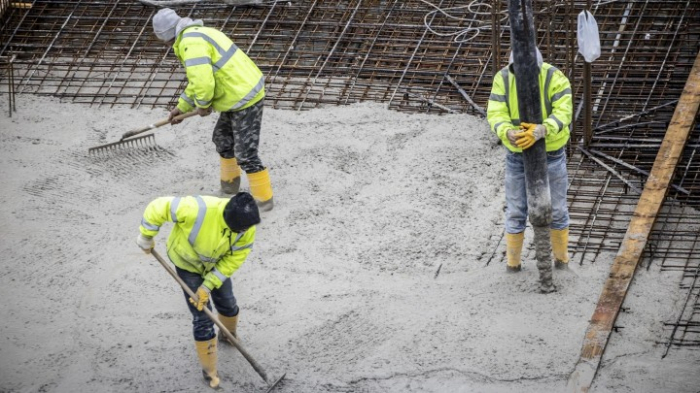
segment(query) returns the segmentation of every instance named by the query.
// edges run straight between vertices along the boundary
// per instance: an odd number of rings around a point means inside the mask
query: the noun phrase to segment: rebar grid
[[[443,12],[420,1],[355,1],[345,2],[327,1],[273,2],[265,6],[233,7],[211,2],[179,7],[180,12],[225,31],[252,56],[268,76],[268,101],[276,108],[306,109],[323,104],[344,104],[367,100],[386,102],[396,110],[443,112],[449,110],[479,114],[445,78],[452,77],[479,106],[486,106],[492,73],[506,62],[509,43],[505,0],[474,2],[467,7],[462,2],[437,0],[433,4]],[[156,9],[134,1],[81,1],[54,2],[34,0],[31,10],[11,9],[4,18],[10,21],[0,33],[5,43],[0,52],[19,53],[19,60],[27,65],[19,91],[52,95],[92,104],[171,105],[184,84],[184,74],[171,52],[151,35],[150,19]],[[629,114],[656,103],[655,97],[678,94],[683,85],[672,75],[688,73],[695,48],[699,19],[687,16],[700,10],[692,1],[634,1],[630,2],[605,2],[593,9],[599,21],[604,56],[595,63],[594,75],[596,126],[617,114]],[[572,75],[576,92],[581,91],[581,60],[575,56],[575,16],[586,4],[582,1],[535,1],[537,26],[541,33],[540,46],[547,59]],[[499,53],[492,53],[492,32],[498,32]],[[491,61],[494,55],[503,60],[495,68]]]
[[[10,5],[10,1],[8,0],[0,0],[0,19],[2,19],[5,13],[9,7]]]
[[[330,0],[268,2],[264,5],[234,7],[211,1],[177,7],[178,12],[224,31],[255,60],[266,75],[266,104],[275,108],[302,110],[328,104],[341,105],[364,101],[384,102],[393,110],[438,113],[453,112],[480,115],[487,103],[493,74],[507,63],[510,44],[506,0],[475,1],[432,0],[433,7],[421,0]],[[538,44],[546,60],[563,70],[571,79],[576,103],[569,162],[570,180],[571,247],[573,262],[594,262],[601,252],[618,250],[698,50],[700,39],[700,2],[692,0],[630,0],[626,1],[534,0]],[[0,56],[15,56],[17,92],[50,95],[92,105],[173,106],[187,80],[172,51],[154,38],[150,24],[156,9],[136,1],[71,0],[67,1],[32,0],[30,8],[15,8],[5,1],[0,30]],[[683,287],[693,294],[674,328],[670,342],[698,342],[697,278],[700,261],[697,250],[700,197],[700,164],[696,158],[700,140],[700,127],[696,124],[674,177],[667,204],[658,219],[644,257],[645,265],[684,271]],[[591,65],[593,134],[590,145],[582,146],[584,73],[582,57],[576,53],[576,16],[589,4],[599,26],[602,56]],[[2,85],[10,83],[0,75]]]

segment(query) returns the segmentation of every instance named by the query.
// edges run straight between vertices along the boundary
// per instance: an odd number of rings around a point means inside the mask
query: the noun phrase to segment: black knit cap
[[[229,228],[235,232],[241,232],[246,229],[261,222],[259,210],[252,195],[246,192],[239,192],[230,199],[225,208],[223,214],[224,220]]]

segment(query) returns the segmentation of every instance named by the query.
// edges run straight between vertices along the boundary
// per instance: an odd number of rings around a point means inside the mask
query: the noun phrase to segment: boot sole
[[[213,390],[218,391],[223,391],[223,389],[220,384],[221,380],[221,374],[217,372],[217,376],[219,380],[219,384],[215,387],[211,386],[210,382],[212,378],[208,376],[204,370],[202,370],[203,380],[207,387]]]
[[[231,182],[220,181],[221,191],[223,194],[227,194],[232,195],[238,193],[240,189],[240,177],[235,179]]]
[[[257,204],[260,211],[263,212],[271,211],[274,207],[273,198],[270,198],[269,200],[262,202],[260,202],[256,201]]]
[[[507,273],[513,273],[511,274],[518,273],[522,270],[522,265],[515,266],[515,267],[506,265],[506,269]]]

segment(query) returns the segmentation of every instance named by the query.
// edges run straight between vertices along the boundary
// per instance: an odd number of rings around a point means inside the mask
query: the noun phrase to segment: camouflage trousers
[[[252,173],[259,172],[265,169],[261,160],[258,155],[258,150],[263,110],[263,99],[252,106],[239,111],[222,112],[218,120],[214,129],[212,139],[220,156],[224,158],[236,158],[241,169],[247,173]]]

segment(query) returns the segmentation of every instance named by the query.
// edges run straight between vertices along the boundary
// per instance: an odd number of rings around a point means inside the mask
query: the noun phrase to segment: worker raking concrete
[[[168,114],[172,124],[177,124],[181,121],[173,120],[174,116],[194,110],[201,116],[207,116],[213,111],[221,113],[215,126],[212,139],[220,156],[220,182],[222,191],[227,195],[239,192],[241,169],[247,174],[251,193],[262,211],[272,210],[273,206],[273,195],[269,173],[258,155],[265,89],[265,78],[254,62],[222,32],[216,29],[204,26],[202,21],[179,17],[173,9],[165,8],[158,11],[153,19],[153,29],[159,39],[172,47],[176,56],[185,68],[188,84],[179,98],[177,106]]]
[[[555,290],[552,279],[550,248],[547,240],[551,240],[551,250],[554,256],[556,269],[568,269],[568,237],[569,217],[567,203],[568,180],[565,148],[570,136],[569,125],[572,119],[572,94],[569,80],[560,70],[544,61],[539,50],[535,48],[538,69],[536,86],[540,87],[541,119],[535,123],[525,123],[520,120],[518,93],[514,68],[514,56],[511,52],[509,65],[495,75],[488,105],[488,123],[507,149],[505,180],[506,207],[505,234],[506,241],[507,271],[516,272],[521,271],[521,256],[528,213],[528,198],[538,198],[540,195],[529,195],[530,189],[526,187],[526,165],[523,152],[531,148],[540,140],[544,140],[546,152],[546,167],[551,199],[551,219],[549,225],[549,239],[535,236],[535,247],[538,254],[537,265],[540,272],[540,292],[550,292]],[[533,224],[536,231],[543,225]]]
[[[193,320],[193,334],[204,377],[210,387],[217,388],[220,382],[217,370],[217,337],[213,322],[202,309],[206,307],[210,310],[209,298],[213,301],[220,322],[236,337],[239,309],[232,287],[231,276],[245,261],[252,249],[256,232],[256,226],[260,221],[259,209],[250,193],[240,192],[229,199],[209,196],[165,197],[158,198],[149,203],[144,212],[137,241],[138,246],[148,254],[156,246],[153,238],[167,221],[175,224],[167,240],[167,255],[176,268],[176,273],[196,296],[196,301],[184,292]]]

